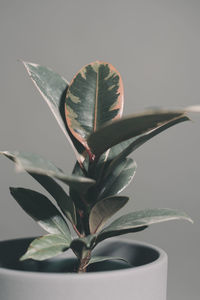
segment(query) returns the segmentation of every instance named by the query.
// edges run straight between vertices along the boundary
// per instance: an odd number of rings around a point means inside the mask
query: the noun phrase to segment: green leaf
[[[117,212],[128,202],[129,198],[125,197],[115,196],[116,197],[111,197],[103,199],[96,203],[92,209],[90,213],[89,220],[90,230],[91,234],[95,234],[99,232],[105,224],[109,218],[110,218]]]
[[[184,117],[184,111],[161,111],[155,110],[157,111],[149,111],[139,114],[135,114],[125,118],[116,121],[102,127],[95,132],[90,135],[87,142],[91,152],[95,155],[99,156],[107,150],[112,147],[126,140],[133,138],[142,134],[150,132],[154,129],[166,124],[166,123],[175,119],[179,117]]]
[[[141,228],[144,229],[148,226],[152,224],[158,223],[166,221],[173,220],[183,219],[192,222],[191,218],[187,216],[184,212],[180,212],[176,210],[168,209],[165,208],[161,209],[148,209],[140,211],[136,211],[122,216],[113,222],[108,226],[101,231],[97,239],[99,241],[106,239],[106,238],[131,232],[135,232],[136,230]]]
[[[48,176],[44,175],[40,175],[28,172],[31,176],[43,186],[50,194],[55,200],[57,204],[63,213],[68,219],[72,224],[76,224],[76,215],[75,206],[72,200],[71,199],[61,186],[52,178]]]
[[[71,250],[72,249],[76,256],[80,258],[82,254],[83,250],[92,250],[94,248],[96,239],[96,235],[88,235],[88,236],[80,238],[73,239],[70,245]]]
[[[52,234],[48,234],[50,235],[43,236],[34,240],[29,246],[27,252],[19,259],[22,261],[28,259],[32,259],[40,261],[56,256],[60,254],[69,248],[69,241],[65,239],[62,235]]]
[[[3,151],[5,152],[0,152],[0,154],[4,154],[7,157],[15,161],[17,168],[18,171],[25,171],[36,174],[44,175],[48,176],[53,177],[62,181],[71,187],[75,188],[82,192],[82,193],[86,192],[88,188],[95,184],[95,181],[89,178],[78,176],[73,175],[69,176],[66,175],[59,169],[53,164],[49,161],[40,156],[34,154],[19,152],[15,151],[17,152]]]
[[[190,120],[187,116],[183,116],[176,118],[157,128],[152,131],[149,132],[138,136],[123,142],[115,146],[110,149],[109,154],[108,160],[112,160],[113,158],[112,166],[117,165],[120,160],[126,157],[146,142],[155,136],[169,128],[173,126],[182,122]]]
[[[65,108],[67,124],[73,135],[83,144],[86,149],[88,149],[87,143],[86,141],[89,135],[97,130],[107,122],[121,117],[123,106],[123,86],[121,77],[117,70],[110,64],[104,62],[96,61],[84,67],[75,75],[70,84],[66,96],[66,104]]]
[[[36,64],[28,62],[23,62],[24,65],[34,84],[40,93],[52,112],[58,123],[60,127],[64,133],[72,147],[78,160],[78,161],[82,161],[82,157],[81,153],[83,152],[83,148],[73,137],[68,130],[63,112],[66,93],[68,86],[68,82],[61,76],[50,69],[46,67]]]
[[[28,172],[31,176],[43,186],[51,195],[53,197],[64,214],[72,224],[76,224],[76,218],[75,207],[73,202],[71,199],[59,184],[52,178],[46,175],[42,175],[30,172]],[[5,151],[7,152],[0,152],[0,154],[3,154],[10,159],[15,162],[17,159],[17,155],[13,154],[17,152],[11,152]]]
[[[108,151],[107,164],[110,160],[109,171],[107,172],[112,172],[118,165],[121,161],[138,148],[146,142],[158,134],[171,127],[179,123],[189,120],[190,119],[186,116],[183,116],[176,118],[147,133],[138,136],[123,142],[109,149]],[[103,160],[101,159],[100,163]]]
[[[132,180],[136,172],[136,168],[137,166],[135,161],[134,161],[130,158],[126,159],[126,158],[119,161],[118,160],[118,164],[115,165],[115,168],[110,168],[109,166],[106,172],[105,177],[100,186],[101,190],[99,194],[99,198],[106,198],[110,196],[118,194],[124,190],[129,184]]]
[[[125,262],[129,264],[131,264],[125,259],[120,257],[106,256],[94,256],[96,257],[91,257],[91,258],[88,264],[86,265],[88,266],[92,264],[93,264],[105,261],[112,260],[120,260]]]
[[[40,226],[48,232],[52,234],[62,234],[69,242],[71,239],[71,237],[68,225],[67,224],[61,214],[48,198],[42,194],[32,190],[28,189],[11,187],[10,190],[11,194],[18,203],[26,213],[32,217]]]

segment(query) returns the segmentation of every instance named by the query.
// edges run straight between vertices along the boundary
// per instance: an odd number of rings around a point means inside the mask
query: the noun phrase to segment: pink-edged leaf
[[[70,84],[66,96],[66,100],[65,111],[68,127],[75,138],[89,150],[89,148],[86,141],[90,134],[91,134],[110,121],[115,120],[120,118],[123,110],[124,96],[122,79],[118,71],[110,64],[100,61],[96,61],[89,64],[84,67],[75,75]]]

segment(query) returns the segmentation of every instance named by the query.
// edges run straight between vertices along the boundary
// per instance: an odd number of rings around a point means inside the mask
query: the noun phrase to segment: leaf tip
[[[11,195],[14,195],[18,188],[14,187],[9,187],[9,192],[10,190]]]
[[[200,112],[200,105],[191,105],[193,106],[189,106],[185,108],[185,111],[190,113],[191,112]]]
[[[187,219],[190,223],[194,224],[193,218],[192,220],[189,216]]]
[[[26,254],[22,255],[19,259],[19,261],[23,261],[29,259],[25,256],[27,255]]]

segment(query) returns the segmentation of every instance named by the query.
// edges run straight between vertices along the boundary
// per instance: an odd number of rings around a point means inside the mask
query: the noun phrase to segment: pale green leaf
[[[65,239],[62,235],[52,234],[48,234],[50,235],[43,236],[32,241],[28,248],[27,252],[19,259],[22,261],[28,259],[33,259],[39,261],[45,260],[51,258],[60,254],[65,251],[69,248],[69,241]]]
[[[187,216],[184,212],[177,211],[177,210],[163,208],[161,209],[148,209],[140,211],[135,211],[122,216],[114,221],[100,232],[97,238],[98,242],[105,239],[109,237],[115,236],[131,232],[134,232],[141,229],[145,229],[149,225],[166,221],[183,219],[192,222],[191,218]]]

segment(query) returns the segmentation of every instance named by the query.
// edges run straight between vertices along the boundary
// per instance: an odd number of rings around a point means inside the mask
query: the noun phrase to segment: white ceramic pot
[[[33,261],[25,262],[23,264],[18,262],[18,258],[24,253],[31,239],[19,239],[0,242],[0,300],[86,300],[166,300],[167,272],[167,255],[163,250],[148,244],[134,241],[110,239],[104,242],[96,251],[96,255],[103,255],[123,257],[134,266],[126,269],[124,264],[108,262],[105,264],[100,263],[96,264],[96,271],[83,274],[69,273],[55,273],[55,269],[49,268],[50,262],[42,262],[43,272],[38,272],[41,263]],[[116,265],[120,268],[116,271]],[[33,271],[24,271],[28,269]]]

